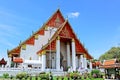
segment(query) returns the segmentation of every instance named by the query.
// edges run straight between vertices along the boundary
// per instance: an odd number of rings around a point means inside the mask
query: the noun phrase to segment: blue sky
[[[7,59],[7,49],[9,49],[10,50],[18,45],[20,41],[23,41],[29,37],[32,33],[33,30],[34,32],[41,27],[42,24],[46,22],[51,15],[52,15],[59,7],[65,18],[68,17],[68,19],[72,27],[80,40],[88,50],[91,55],[95,58],[97,58],[108,50],[113,46],[119,46],[120,40],[120,1],[118,0],[70,0],[56,0],[52,1],[46,0],[0,0],[0,59],[3,57]]]

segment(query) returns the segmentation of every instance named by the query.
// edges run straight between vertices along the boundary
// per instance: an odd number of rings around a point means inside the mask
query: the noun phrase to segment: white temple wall
[[[51,36],[50,35],[49,36],[50,32],[49,30],[45,31],[45,34],[43,35],[39,35],[37,41],[36,39],[34,45],[26,45],[26,50],[22,50],[21,48],[21,54],[20,52],[21,55],[19,56],[26,60],[29,60],[31,56],[32,61],[33,60],[38,60],[39,58],[40,57],[36,54],[38,50],[39,51],[40,50],[42,46],[48,43],[48,39],[52,38],[51,37],[52,35],[53,37],[53,33],[54,34],[56,29],[53,29],[52,33],[51,31]],[[26,56],[26,54],[27,54],[27,55]],[[34,56],[33,57],[33,55],[34,55]]]
[[[25,59],[30,60],[31,57],[31,60],[36,60],[37,56],[37,54],[33,54],[35,51],[33,46],[31,45],[26,45],[26,50],[22,50],[21,48],[21,54],[20,52],[21,56],[19,57],[22,57],[25,61]],[[34,56],[33,57],[33,55],[34,55]]]

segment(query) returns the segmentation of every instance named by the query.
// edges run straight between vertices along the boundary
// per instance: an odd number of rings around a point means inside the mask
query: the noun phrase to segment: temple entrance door
[[[64,60],[64,55],[63,57],[62,53],[60,53],[60,67],[63,67],[63,71],[67,71],[67,60]]]
[[[51,60],[52,58],[52,69],[55,69],[56,65],[55,67],[56,60],[55,53],[52,53]]]
[[[67,61],[65,60],[63,60],[63,70],[66,71],[67,71]]]
[[[63,56],[61,52],[60,53],[60,67],[63,67],[62,63],[63,59]]]

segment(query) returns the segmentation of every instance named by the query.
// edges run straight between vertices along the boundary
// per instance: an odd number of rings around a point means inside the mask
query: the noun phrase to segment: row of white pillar
[[[87,69],[87,60],[85,56],[81,55],[80,54],[80,58],[81,66],[82,68]],[[89,68],[92,69],[92,63],[93,62],[89,61]]]
[[[72,65],[71,64],[70,60],[71,62],[70,57],[70,45],[71,44],[67,43],[67,66],[72,66],[73,70],[74,71],[76,71],[76,55],[75,46],[75,42],[73,38],[72,40],[72,44],[71,42],[72,50]],[[60,37],[58,37],[56,41],[56,68],[58,72],[60,69]],[[81,63],[82,68],[87,69],[87,62],[86,57],[82,57],[84,56],[82,55],[81,54],[80,61],[82,64]],[[42,69],[44,72],[46,65],[46,55],[43,54],[42,57]],[[90,69],[92,69],[92,64],[90,61]]]
[[[58,72],[60,69],[60,37],[58,37],[56,41],[56,68]],[[72,65],[74,72],[76,69],[76,62],[75,55],[76,57],[75,45],[74,38],[72,41]],[[68,42],[67,45],[68,43],[67,48],[67,58],[68,66],[70,66],[70,46]],[[45,58],[46,60],[46,55],[42,55],[42,69],[44,72],[46,65],[46,61]]]

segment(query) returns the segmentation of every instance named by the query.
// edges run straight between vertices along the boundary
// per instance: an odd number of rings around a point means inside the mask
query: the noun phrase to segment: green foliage
[[[120,60],[120,47],[112,47],[112,48],[99,57],[99,60],[103,61],[104,60],[112,59],[116,58]]]
[[[9,76],[9,74],[8,73],[4,73],[3,76],[4,78],[8,78]]]
[[[100,70],[94,69],[96,70],[92,70],[91,73],[91,74],[94,78],[98,78],[99,75],[100,77]]]
[[[39,77],[42,79],[47,79],[48,80],[49,78],[50,73],[47,73],[43,72],[39,74]]]
[[[77,72],[71,72],[67,74],[66,77],[69,78],[76,79],[80,79],[82,76]]]
[[[29,77],[28,76],[26,72],[21,72],[17,74],[16,77],[16,78],[21,79]]]

